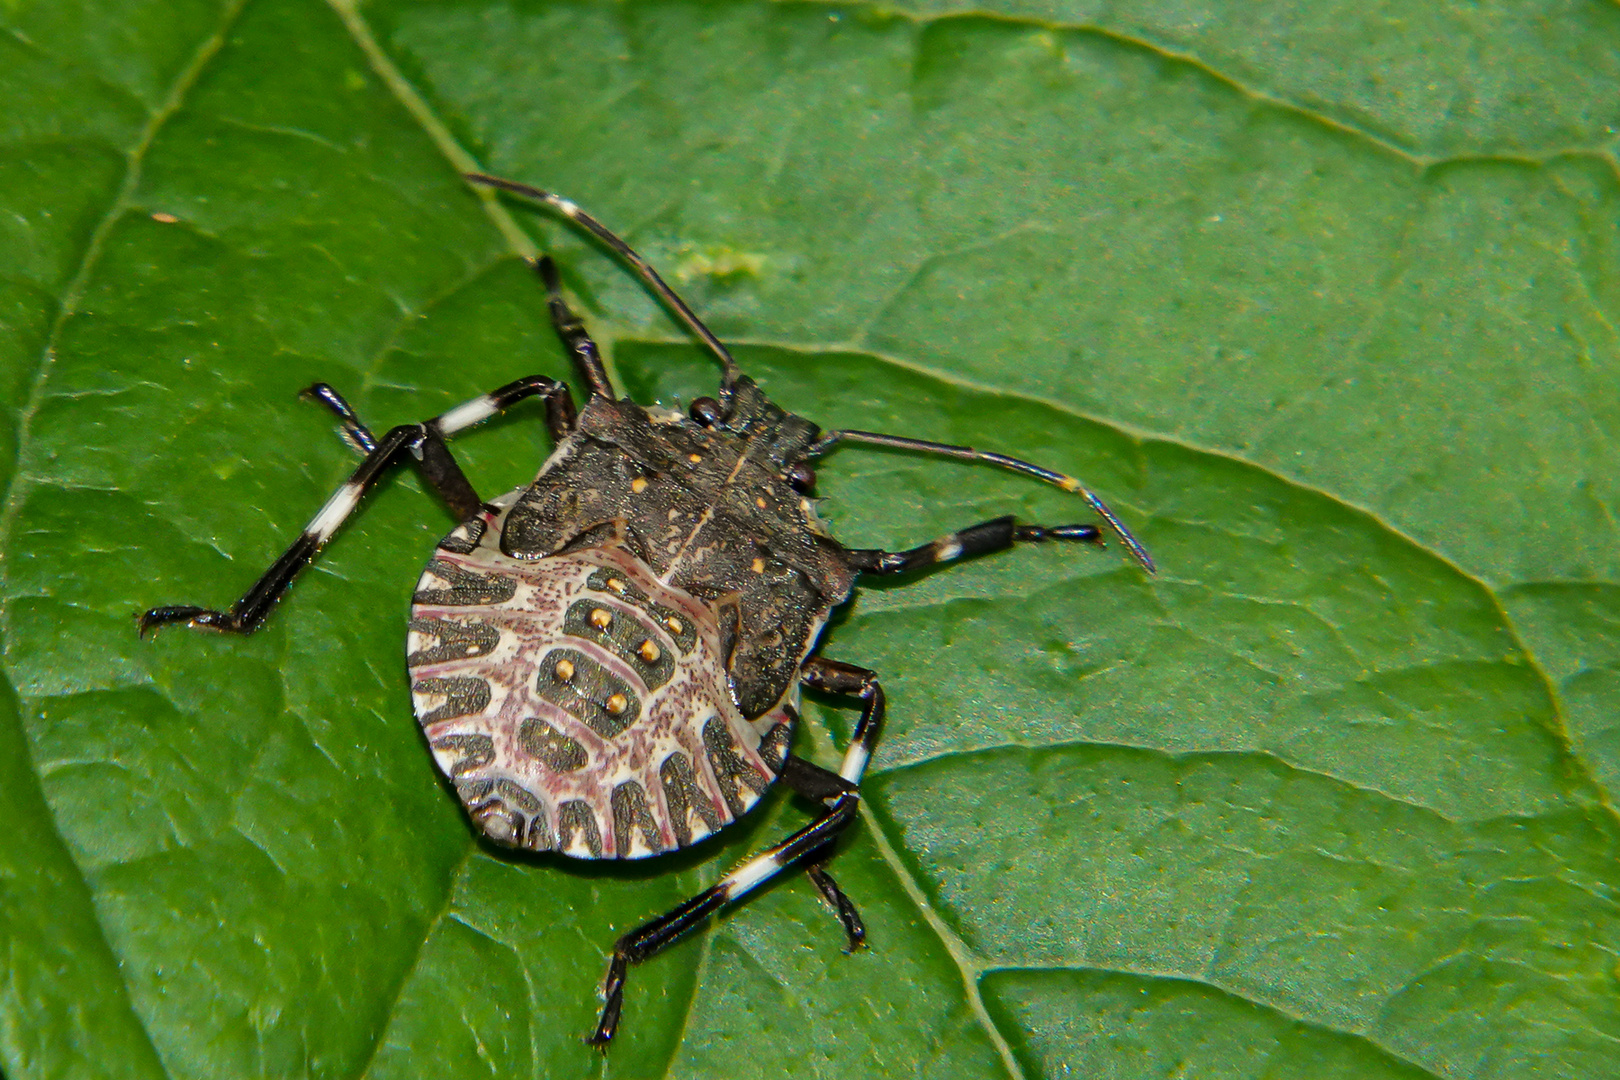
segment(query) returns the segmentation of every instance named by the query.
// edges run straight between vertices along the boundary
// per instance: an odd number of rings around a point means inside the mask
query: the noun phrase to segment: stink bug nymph
[[[476,174],[467,179],[539,202],[607,244],[719,359],[723,374],[715,397],[694,400],[688,414],[652,412],[616,395],[593,340],[565,302],[550,258],[537,261],[555,328],[571,354],[587,402],[578,412],[568,386],[539,375],[520,379],[421,423],[402,425],[377,438],[336,391],[321,383],[305,392],[334,412],[363,461],[290,546],[228,612],[186,605],[155,607],[139,617],[141,632],[170,623],[250,634],[387,469],[411,462],[461,521],[433,551],[414,592],[405,648],[415,712],[436,760],[477,828],[498,844],[583,859],[635,859],[676,851],[712,835],[745,814],[777,779],[822,807],[813,823],[737,866],[702,893],[620,938],[613,950],[592,1043],[605,1047],[618,1027],[627,968],[661,951],[716,911],[790,866],[802,865],[840,920],[852,949],[866,936],[856,909],[825,869],[836,839],[857,813],[862,776],[884,721],[885,695],[874,671],[815,655],[819,633],[862,574],[889,575],[1031,542],[1103,540],[1096,525],[1039,526],[997,517],[903,552],[846,547],[826,533],[810,502],[814,460],[841,443],[866,443],[987,463],[1033,476],[1080,495],[1145,570],[1155,569],[1146,551],[1100,499],[1068,476],[1004,455],[873,432],[822,429],[769,401],[720,342],[637,253],[571,202],[525,185]],[[476,493],[445,441],[527,397],[542,398],[554,450],[532,484],[486,501]],[[801,685],[859,700],[861,716],[837,773],[817,766],[791,752]]]

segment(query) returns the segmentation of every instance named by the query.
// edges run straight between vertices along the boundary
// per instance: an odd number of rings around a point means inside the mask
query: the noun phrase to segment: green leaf
[[[0,1066],[8,1077],[829,1076],[1620,1077],[1620,601],[1614,444],[1620,428],[1619,10],[1609,4],[898,4],[281,0],[94,5],[7,0],[0,86],[0,358],[4,709],[0,711]],[[227,603],[252,581],[353,466],[327,417],[294,396],[318,378],[340,387],[374,427],[421,419],[524,373],[570,376],[521,253],[551,251],[627,391],[673,404],[712,388],[715,370],[620,265],[544,213],[468,192],[457,173],[475,166],[566,193],[622,234],[668,276],[779,402],[814,421],[999,448],[1086,478],[1140,534],[1162,568],[1151,580],[1114,550],[1028,548],[864,590],[827,630],[824,653],[883,673],[891,718],[835,872],[869,923],[872,949],[851,957],[809,882],[791,875],[632,975],[622,1038],[605,1059],[583,1046],[611,942],[807,819],[779,794],[745,824],[689,854],[623,867],[515,857],[479,845],[428,760],[407,706],[399,639],[417,568],[450,522],[410,475],[387,482],[254,637],[134,633],[133,612],[163,602]],[[1003,512],[1050,524],[1086,517],[1075,498],[1006,473],[852,446],[821,464],[823,511],[846,544],[902,547]],[[536,410],[524,407],[455,444],[482,493],[522,485],[548,450]],[[841,702],[809,703],[798,750],[833,762],[852,728]]]

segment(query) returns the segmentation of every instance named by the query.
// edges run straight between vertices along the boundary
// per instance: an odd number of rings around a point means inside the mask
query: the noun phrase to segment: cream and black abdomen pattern
[[[415,710],[441,770],[450,778],[473,821],[501,844],[586,858],[639,858],[686,846],[724,826],[751,807],[780,772],[791,730],[792,700],[751,721],[744,719],[727,687],[718,621],[712,607],[660,581],[647,566],[619,544],[609,543],[530,561],[503,555],[499,537],[503,516],[492,511],[457,528],[441,544],[419,580],[406,643]]]

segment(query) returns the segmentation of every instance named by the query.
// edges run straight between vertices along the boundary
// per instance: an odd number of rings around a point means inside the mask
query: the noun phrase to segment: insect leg
[[[161,606],[147,611],[139,617],[140,632],[177,621],[223,631],[248,633],[256,629],[299,572],[305,567],[355,508],[366,491],[409,450],[420,448],[426,439],[425,425],[403,425],[388,432],[373,450],[302,531],[298,538],[227,612],[186,605]]]
[[[1003,550],[1021,542],[1042,542],[1056,540],[1081,541],[1102,545],[1099,529],[1090,525],[1045,526],[1016,524],[1014,517],[1010,515],[977,524],[920,546],[901,552],[889,552],[877,549],[855,549],[848,552],[852,566],[864,573],[895,574],[971,556]]]
[[[511,383],[492,393],[465,403],[461,408],[485,405],[491,399],[495,399],[494,411],[500,411],[525,397],[538,394],[546,404],[548,431],[554,442],[561,442],[574,429],[576,413],[567,385],[541,376],[531,376]],[[316,383],[301,392],[300,396],[322,404],[337,417],[342,425],[344,439],[363,453],[368,453],[375,449],[375,438],[345,398],[328,383]]]
[[[422,446],[416,452],[424,478],[459,518],[465,519],[478,511],[481,501],[444,443],[444,437],[490,416],[529,396],[540,395],[546,404],[548,429],[554,442],[559,442],[571,434],[577,418],[567,385],[542,376],[529,376],[467,402],[423,425],[427,432]],[[325,405],[342,423],[345,440],[366,454],[376,450],[376,440],[348,402],[330,384],[315,383],[300,395]]]
[[[740,374],[734,359],[727,349],[644,259],[611,231],[572,202],[553,193],[532,186],[479,173],[469,173],[464,176],[471,183],[508,192],[540,203],[575,223],[605,244],[626,262],[643,282],[719,359],[723,367],[722,400],[728,399],[732,388]]]
[[[886,699],[876,673],[868,669],[821,657],[812,657],[803,664],[801,679],[805,686],[826,692],[854,696],[862,702],[862,713],[839,772],[834,774],[795,757],[788,757],[781,779],[797,792],[808,797],[831,801],[846,789],[857,791],[886,715]],[[829,844],[828,850],[814,859],[807,868],[808,875],[834,910],[845,930],[851,952],[861,947],[866,937],[865,926],[853,904],[826,870],[825,865],[832,855]]]
[[[605,1003],[596,1029],[588,1042],[603,1048],[612,1040],[619,1021],[628,967],[651,957],[691,930],[725,904],[734,901],[800,860],[818,857],[854,819],[859,807],[859,783],[886,716],[885,696],[874,671],[814,656],[804,664],[801,677],[804,685],[827,692],[852,695],[863,701],[862,714],[838,774],[789,757],[782,776],[791,786],[826,805],[820,817],[779,844],[740,863],[710,889],[618,939],[604,986]],[[839,912],[843,922],[846,909],[852,918],[844,924],[853,949],[864,936],[864,928],[850,903],[824,869],[810,875]]]
[[[806,872],[839,919],[849,942],[847,951],[852,952],[862,947],[866,936],[866,929],[853,903],[842,891],[825,867],[833,853],[829,845],[821,851],[814,853],[806,863]],[[857,787],[838,774],[797,757],[789,756],[779,778],[798,794],[811,799],[828,802],[843,794],[858,791]]]
[[[1156,573],[1156,567],[1150,555],[1124,524],[1102,500],[1073,477],[1018,459],[996,453],[976,450],[970,447],[939,443],[899,436],[854,430],[826,431],[809,450],[810,456],[820,456],[842,441],[890,447],[990,464],[1035,477],[1081,496],[1104,521],[1142,567],[1151,573]]]
[[[457,516],[464,519],[477,511],[481,501],[450,453],[437,429],[429,423],[420,446],[414,450],[425,479]],[[344,397],[327,383],[316,383],[302,391],[300,396],[320,403],[336,415],[342,425],[344,441],[367,456],[377,450],[377,440]]]
[[[846,934],[848,945],[846,952],[854,952],[864,947],[867,932],[864,923],[853,903],[843,892],[825,868],[830,855],[806,866],[806,873],[836,914]]]
[[[300,392],[300,397],[322,404],[338,418],[342,426],[344,440],[361,453],[368,454],[376,449],[376,440],[370,430],[360,419],[348,402],[330,385],[322,382],[314,384]]]
[[[836,798],[820,817],[779,844],[741,863],[713,886],[665,914],[624,935],[616,943],[604,987],[605,1002],[596,1029],[587,1041],[604,1049],[614,1037],[622,1011],[623,991],[629,965],[644,961],[669,946],[725,904],[734,901],[780,872],[784,868],[826,846],[853,820],[858,809],[858,793],[851,791]]]
[[[598,348],[581,321],[569,308],[561,295],[559,274],[556,265],[549,256],[542,256],[535,265],[548,293],[548,309],[556,331],[570,351],[577,369],[585,380],[591,394],[614,398],[614,391],[600,356]]]
[[[445,437],[476,424],[525,397],[544,395],[551,413],[554,401],[566,405],[567,430],[572,429],[573,407],[565,385],[541,376],[530,376],[475,398],[423,423],[395,427],[374,444],[364,460],[307,525],[295,541],[227,612],[188,605],[167,605],[148,610],[139,617],[139,632],[176,622],[228,632],[250,633],[258,627],[298,574],[310,562],[356,508],[367,490],[391,468],[405,460],[415,460],[425,479],[461,521],[479,512],[482,502],[445,444]],[[357,440],[371,435],[340,395],[319,383],[309,392],[345,421],[347,432]]]
[[[886,699],[876,673],[868,669],[814,655],[804,662],[801,675],[803,685],[816,690],[855,697],[862,702],[862,713],[838,774],[850,784],[859,785],[886,716]]]

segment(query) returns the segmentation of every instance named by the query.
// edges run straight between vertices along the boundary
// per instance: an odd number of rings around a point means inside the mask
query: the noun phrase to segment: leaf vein
[[[982,974],[986,976],[1008,974],[1063,972],[1087,972],[1122,976],[1147,981],[1177,984],[1209,990],[1268,1013],[1297,1026],[1364,1044],[1378,1055],[1439,1080],[1440,1074],[1393,1050],[1365,1033],[1344,1028],[1305,1016],[1273,1003],[1256,998],[1212,979],[1176,973],[1137,969],[1115,965],[1056,963],[1048,965],[995,965],[986,967]]]
[[[446,124],[436,114],[422,95],[407,79],[377,41],[368,24],[359,12],[355,0],[327,0],[367,59],[378,77],[424,131],[454,169],[463,174],[479,170],[478,161],[457,142]],[[533,260],[537,250],[531,238],[522,230],[500,202],[494,189],[484,188],[477,192],[490,218],[515,253],[528,260]]]
[[[400,978],[389,995],[370,1050],[360,1068],[355,1074],[358,1080],[369,1075],[385,1042],[388,1029],[412,979],[423,963],[430,942],[439,925],[448,918],[467,925],[469,929],[477,930],[455,916],[451,909],[456,893],[456,884],[478,847],[469,837],[463,854],[444,879],[445,885],[443,902],[425,926],[411,963],[404,968]]]
[[[1362,784],[1338,775],[1304,767],[1272,751],[1260,748],[1220,750],[1171,751],[1158,747],[1114,740],[1078,739],[1038,743],[1030,743],[1012,740],[950,750],[894,761],[876,758],[869,772],[874,775],[889,777],[941,763],[1016,750],[1038,752],[1084,749],[1109,749],[1126,750],[1180,763],[1249,759],[1271,764],[1297,775],[1321,778],[1360,794],[1371,796],[1430,815],[1449,825],[1460,825],[1464,823],[1431,806],[1416,803],[1389,792]],[[1514,815],[1514,820],[1523,820],[1534,815]]]
[[[859,803],[861,815],[879,855],[891,871],[923,921],[928,925],[959,970],[969,1008],[994,1048],[1011,1080],[1025,1080],[1025,1075],[1006,1037],[996,1025],[984,1003],[979,984],[983,973],[967,945],[945,922],[929,901],[920,884],[902,861],[884,826],[864,796]],[[808,724],[804,725],[818,751],[827,749],[820,744],[831,741],[830,734],[818,725]]]

